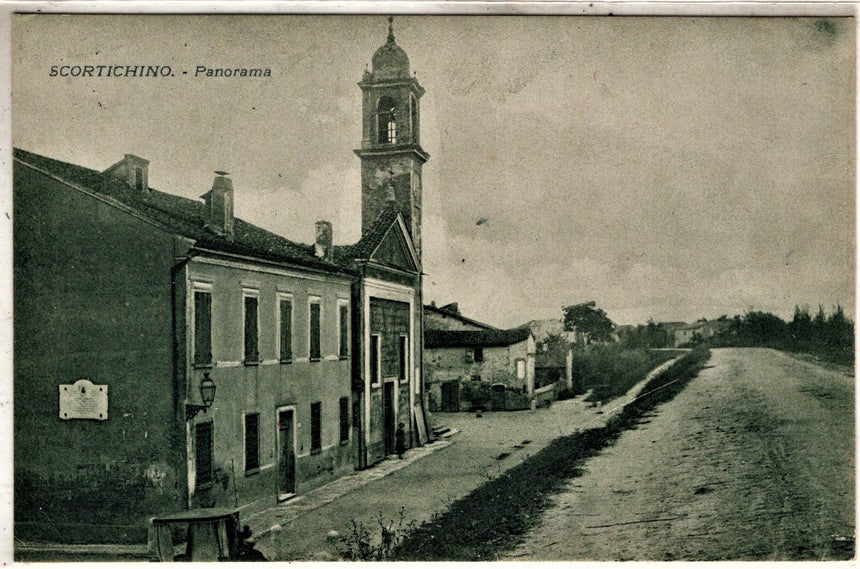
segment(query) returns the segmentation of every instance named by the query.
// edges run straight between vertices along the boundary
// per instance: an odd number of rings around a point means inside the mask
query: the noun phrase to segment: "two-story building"
[[[243,505],[260,499],[272,501],[309,489],[352,469],[355,461],[350,414],[351,386],[351,293],[357,274],[333,262],[324,242],[315,248],[298,244],[233,217],[233,181],[220,173],[199,202],[148,188],[148,162],[130,155],[102,173],[19,150],[14,151],[15,425],[16,533],[70,539],[85,523],[137,539],[144,516],[197,505]],[[87,539],[98,539],[98,531],[86,530]],[[208,408],[201,399],[214,391]],[[88,411],[95,406],[104,411],[97,416]],[[88,399],[99,388],[101,399]]]

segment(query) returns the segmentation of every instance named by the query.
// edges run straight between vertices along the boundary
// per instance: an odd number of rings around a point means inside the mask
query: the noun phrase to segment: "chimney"
[[[119,179],[123,181],[130,187],[144,193],[149,193],[148,176],[148,169],[149,161],[140,157],[130,154],[126,154],[123,159],[106,169],[103,173]]]
[[[315,256],[328,261],[332,261],[332,245],[333,241],[332,232],[332,226],[331,222],[325,221],[319,221],[315,223],[316,231],[316,236],[314,248]]]
[[[233,192],[232,180],[226,177],[228,172],[217,171],[211,190],[202,196],[205,202],[204,226],[211,231],[232,241],[234,237]]]
[[[460,315],[459,307],[457,302],[454,302],[441,307],[441,310],[458,315]]]

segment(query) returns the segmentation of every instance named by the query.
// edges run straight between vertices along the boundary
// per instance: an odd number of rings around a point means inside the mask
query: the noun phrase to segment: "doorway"
[[[278,500],[284,500],[295,494],[295,436],[294,413],[293,409],[278,409],[278,459],[279,463],[278,488]]]
[[[459,411],[460,400],[459,395],[459,381],[456,380],[452,381],[446,381],[441,384],[441,392],[442,396],[441,409],[444,412],[455,412]]]

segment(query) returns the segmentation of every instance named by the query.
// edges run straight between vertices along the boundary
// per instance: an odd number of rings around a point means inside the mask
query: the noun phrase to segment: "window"
[[[244,364],[255,364],[259,363],[258,335],[258,298],[255,296],[250,296],[246,294],[244,297]]]
[[[377,118],[378,140],[379,144],[396,144],[397,140],[397,127],[395,101],[391,98],[386,96],[379,99],[377,106]]]
[[[259,413],[245,414],[245,473],[254,472],[259,471]]]
[[[292,299],[281,297],[279,301],[279,358],[281,362],[286,363],[292,360]]]
[[[474,361],[474,350],[471,348],[466,348],[465,351],[465,362],[468,363],[473,363]]]
[[[372,385],[380,383],[381,376],[380,373],[380,335],[371,335],[370,352],[370,377]]]
[[[321,402],[316,402],[311,404],[311,453],[313,454],[321,452]]]
[[[409,359],[408,340],[409,340],[408,336],[401,335],[399,338],[398,371],[398,376],[399,380],[404,381],[408,379]]]
[[[213,459],[213,423],[210,421],[203,423],[198,423],[195,428],[195,442],[196,486],[200,487],[213,482],[213,471],[212,467]]]
[[[483,351],[483,347],[475,347],[474,350],[473,354],[474,358],[474,362],[478,363],[484,361]]]
[[[211,365],[212,361],[211,344],[211,293],[207,291],[194,290],[194,303],[193,307],[194,313],[194,353],[193,357],[194,365],[199,366],[206,366]]]
[[[342,360],[349,356],[349,317],[348,306],[345,304],[339,304],[339,308],[338,312],[339,316],[339,356]]]
[[[397,140],[397,127],[395,117],[395,110],[392,108],[389,112],[387,122],[387,142],[392,144],[396,144]]]
[[[526,370],[525,365],[525,360],[521,359],[516,359],[516,373],[518,379],[525,379],[525,374]]]
[[[321,357],[320,318],[321,320],[321,307],[319,299],[315,299],[310,301],[309,308],[310,312],[309,321],[309,337],[310,341],[309,350],[309,356],[312,361],[318,361]]]
[[[345,443],[349,441],[350,426],[349,419],[349,397],[341,397],[339,401],[340,409],[340,442]]]

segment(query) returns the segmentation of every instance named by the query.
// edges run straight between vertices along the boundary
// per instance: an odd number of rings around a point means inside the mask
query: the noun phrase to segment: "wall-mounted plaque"
[[[63,420],[82,419],[107,420],[108,416],[108,385],[96,385],[86,379],[81,379],[70,385],[59,385],[59,418]]]

